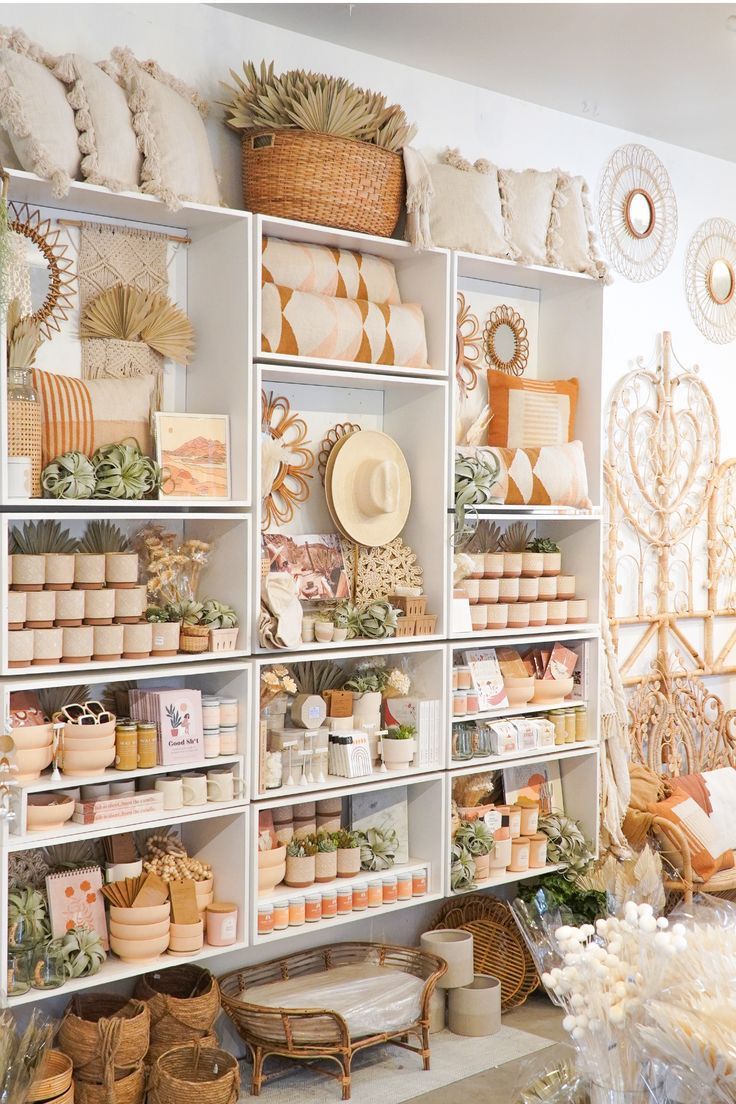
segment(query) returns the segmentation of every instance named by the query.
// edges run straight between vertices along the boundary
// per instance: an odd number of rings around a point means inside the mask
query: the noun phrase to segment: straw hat
[[[411,478],[406,460],[399,446],[390,436],[376,430],[361,430],[341,439],[330,452],[325,475],[325,488],[328,507],[337,527],[343,535],[356,542],[371,547],[387,544],[399,534],[405,525],[411,502]]]

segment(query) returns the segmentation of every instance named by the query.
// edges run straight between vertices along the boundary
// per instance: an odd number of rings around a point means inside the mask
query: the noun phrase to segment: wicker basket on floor
[[[58,1050],[52,1050],[45,1053],[39,1069],[26,1097],[27,1104],[33,1104],[40,1101],[52,1101],[56,1104],[57,1100],[69,1091],[72,1080],[72,1062],[70,1058]]]
[[[242,142],[242,170],[244,205],[252,212],[385,237],[392,235],[400,216],[406,189],[402,155],[362,141],[294,129],[257,129],[244,132]]]
[[[147,1060],[150,1064],[164,1051],[178,1045],[200,1040],[209,1035],[219,1015],[221,1006],[219,987],[215,978],[206,970],[193,964],[184,964],[146,975],[139,979],[135,992],[136,997],[146,1002],[151,1016],[150,1048]]]
[[[239,1095],[240,1079],[238,1063],[234,1056],[218,1048],[204,1047],[197,1043],[193,1043],[171,1049],[158,1058],[151,1072],[149,1095],[150,1104],[206,1104],[236,1104]]]
[[[112,1074],[119,1077],[142,1061],[148,1049],[150,1038],[150,1012],[143,1002],[111,994],[76,995],[69,1004],[59,1029],[57,1045],[62,1052],[70,1057],[73,1063],[75,1080],[101,1082]]]
[[[145,1067],[142,1063],[131,1070],[126,1071],[113,1081],[103,1083],[83,1081],[75,1077],[74,1084],[74,1098],[75,1104],[144,1104],[146,1085]]]

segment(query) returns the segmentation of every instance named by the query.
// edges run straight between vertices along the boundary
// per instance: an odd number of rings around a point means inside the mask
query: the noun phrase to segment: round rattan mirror
[[[484,349],[486,362],[493,367],[512,375],[522,375],[529,359],[529,344],[527,330],[524,320],[520,314],[507,305],[501,305],[490,313],[484,329]]]
[[[629,232],[637,239],[647,238],[654,230],[656,219],[655,207],[651,197],[648,192],[643,189],[634,189],[626,196],[624,215]]]
[[[24,204],[10,203],[8,207],[9,228],[25,238],[27,243],[26,259],[30,272],[31,284],[32,318],[41,324],[41,333],[47,340],[60,330],[62,322],[67,319],[73,300],[74,287],[76,280],[72,258],[67,255],[67,246],[61,239],[61,229],[52,227],[51,219],[42,217],[41,211]]]
[[[711,265],[707,275],[708,290],[715,303],[725,305],[731,300],[735,289],[735,275],[733,266],[730,261],[725,258],[717,258]]]

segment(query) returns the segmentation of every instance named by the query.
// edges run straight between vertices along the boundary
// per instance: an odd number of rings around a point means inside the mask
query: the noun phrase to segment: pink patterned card
[[[84,926],[93,931],[99,936],[106,950],[109,946],[108,941],[102,884],[102,873],[99,866],[91,866],[47,875],[46,885],[52,934],[55,938],[61,937],[73,926]]]

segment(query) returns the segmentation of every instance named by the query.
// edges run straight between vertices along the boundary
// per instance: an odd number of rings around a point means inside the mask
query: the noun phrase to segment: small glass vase
[[[12,950],[8,952],[7,967],[7,995],[10,997],[23,995],[29,991],[30,987],[31,965],[31,951],[27,950]]]
[[[39,945],[36,949],[31,979],[31,983],[34,989],[43,990],[50,990],[60,988],[67,979],[64,957],[59,940],[54,940],[44,945]]]
[[[473,756],[473,726],[466,724],[455,724],[452,728],[452,760],[457,762],[470,760]]]

